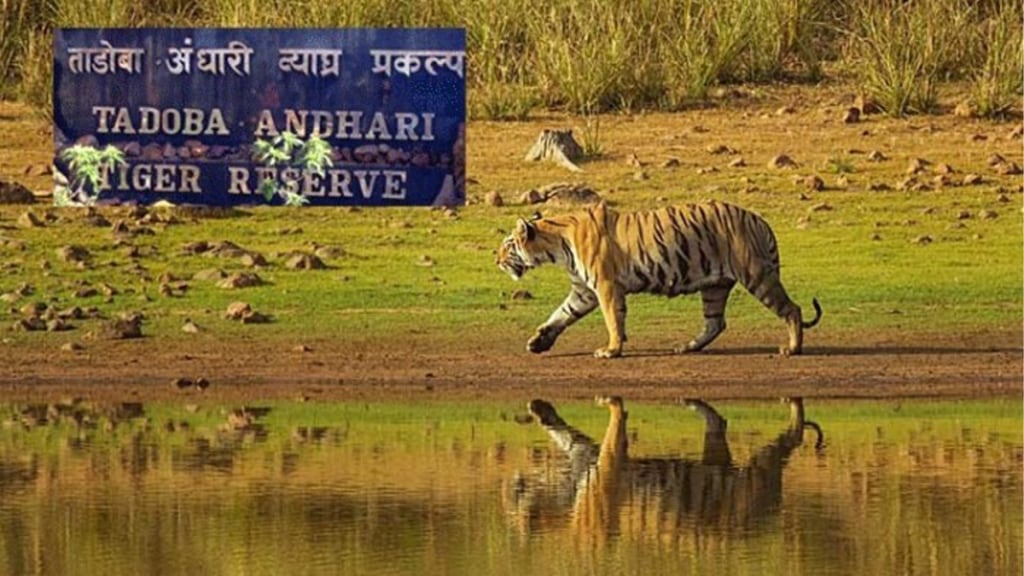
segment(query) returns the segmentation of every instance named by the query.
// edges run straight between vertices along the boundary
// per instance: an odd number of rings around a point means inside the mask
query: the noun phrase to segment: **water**
[[[608,426],[608,412],[582,403],[554,407],[572,429],[538,417],[525,424],[525,409],[502,405],[334,405],[278,404],[242,412],[219,406],[126,405],[0,406],[0,574],[759,574],[1020,574],[1022,570],[1022,420],[1019,402],[808,403],[806,414],[822,428],[825,446],[815,448],[816,430],[794,431],[784,405],[721,402],[696,413],[674,406],[629,405],[630,417],[624,427]],[[716,429],[715,410],[729,420],[726,430]]]

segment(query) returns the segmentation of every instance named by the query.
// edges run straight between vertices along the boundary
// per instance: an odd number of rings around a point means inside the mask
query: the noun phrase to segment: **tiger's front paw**
[[[532,353],[541,353],[547,351],[552,348],[559,334],[557,330],[540,328],[534,336],[528,341],[527,346],[528,351]]]
[[[622,353],[622,348],[617,348],[606,347],[604,348],[600,348],[594,351],[594,357],[599,358],[614,358],[621,357]]]

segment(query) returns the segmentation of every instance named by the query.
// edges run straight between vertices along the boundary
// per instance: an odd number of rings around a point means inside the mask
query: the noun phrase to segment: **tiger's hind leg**
[[[735,281],[726,281],[720,284],[702,289],[701,293],[705,323],[703,331],[686,345],[676,349],[676,353],[699,351],[716,339],[725,329],[726,325],[724,312],[729,295],[735,284]]]
[[[786,322],[789,336],[788,347],[780,347],[780,353],[785,356],[802,354],[803,334],[804,329],[814,326],[820,317],[821,313],[820,307],[815,299],[814,303],[816,316],[811,322],[804,322],[801,307],[791,300],[776,273],[765,275],[767,276],[750,292],[765,306]]]

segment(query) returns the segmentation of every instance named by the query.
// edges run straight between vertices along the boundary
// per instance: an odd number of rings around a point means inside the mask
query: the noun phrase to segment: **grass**
[[[656,0],[644,3],[561,0],[540,4],[517,0],[494,3],[488,0],[447,0],[426,4],[404,1],[368,0],[355,7],[307,0],[297,2],[216,0],[201,5],[178,0],[134,4],[120,0],[8,0],[0,20],[0,66],[5,78],[3,96],[30,102],[45,114],[50,109],[51,31],[60,26],[348,27],[455,26],[467,28],[467,78],[469,110],[477,118],[519,120],[542,106],[582,114],[614,110],[675,110],[707,102],[709,91],[718,84],[817,81],[826,76],[856,81],[859,90],[875,96],[893,116],[932,110],[942,84],[950,80],[970,82],[980,114],[997,115],[1019,108],[1022,23],[1018,3],[1002,0],[978,4],[960,0],[927,0],[907,3],[888,0],[836,3],[819,0],[717,0]]]
[[[950,334],[981,331],[1018,332],[1023,319],[1019,179],[998,176],[984,162],[995,151],[1021,164],[1020,143],[1002,138],[1005,124],[967,123],[948,116],[931,121],[936,130],[928,135],[904,120],[879,120],[868,125],[874,136],[860,136],[860,128],[823,128],[814,109],[784,117],[757,114],[757,109],[774,110],[777,101],[804,102],[811,91],[795,90],[767,96],[745,120],[729,110],[696,111],[682,115],[600,116],[602,155],[589,160],[581,177],[621,210],[635,210],[711,198],[735,202],[763,214],[778,235],[785,284],[792,297],[808,310],[811,297],[818,297],[826,311],[821,330],[873,339],[879,335]],[[552,268],[538,269],[516,284],[494,266],[494,251],[517,217],[532,213],[538,206],[490,207],[479,201],[491,189],[511,200],[525,190],[568,178],[554,164],[523,163],[520,157],[547,122],[471,123],[469,141],[470,204],[454,218],[443,212],[417,209],[246,208],[238,217],[153,226],[155,235],[134,237],[145,274],[133,270],[122,246],[118,248],[108,227],[88,226],[80,209],[48,209],[58,219],[44,228],[22,229],[15,222],[25,208],[0,207],[0,250],[0,293],[12,292],[23,281],[35,286],[36,293],[0,308],[0,323],[11,326],[24,303],[37,300],[63,306],[95,306],[109,316],[132,310],[146,314],[145,332],[172,344],[186,338],[262,338],[285,345],[297,338],[372,339],[404,338],[458,341],[469,331],[482,342],[498,346],[521,341],[559,304],[568,288],[564,271]],[[267,257],[271,265],[256,271],[267,285],[230,291],[191,277],[200,270],[217,267],[229,272],[245,270],[241,261],[182,255],[181,246],[196,240],[230,240]],[[630,298],[630,336],[688,333],[699,325],[700,298],[667,299],[639,294]],[[971,171],[985,175],[981,185],[917,191],[871,192],[868,185],[903,181],[907,158],[920,157],[953,164],[959,176]],[[828,168],[830,159],[850,181],[846,189],[831,188],[836,175],[822,174],[827,186],[807,201],[791,172],[764,167],[781,146],[803,166]],[[738,333],[782,330],[777,319],[740,288],[730,299],[729,324]],[[94,321],[82,321],[69,333],[3,331],[2,338],[12,346],[57,346],[97,328]],[[282,266],[288,252],[310,249],[312,243],[343,248],[344,254],[327,260],[327,271],[294,271]],[[221,317],[228,304],[241,299],[275,320],[268,325],[243,326]],[[56,249],[75,242],[92,252],[92,265],[84,270],[57,260]],[[110,283],[121,292],[111,300],[73,297],[81,282]],[[749,167],[728,168],[729,158],[708,155],[706,146],[722,142],[741,149]],[[159,296],[159,277],[166,272],[190,284],[184,296]],[[15,156],[26,147],[13,132],[32,135],[39,128],[0,121]],[[599,339],[604,330],[596,312],[572,330]],[[624,159],[633,152],[648,165],[649,180],[637,181]],[[193,337],[179,331],[186,317],[207,329]],[[870,163],[863,150],[878,147],[892,160]],[[679,168],[661,168],[658,163],[667,156],[685,159]],[[1000,137],[964,144],[978,130]],[[515,289],[529,290],[533,300],[512,300]],[[695,166],[717,165],[719,171],[699,173]],[[112,222],[124,212],[102,209]],[[696,123],[708,128],[707,134],[688,131]],[[540,206],[545,215],[569,209]],[[1,169],[20,170],[18,162]]]

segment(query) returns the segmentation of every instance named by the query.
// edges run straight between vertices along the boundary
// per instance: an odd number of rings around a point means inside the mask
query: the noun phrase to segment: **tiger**
[[[536,214],[529,220],[520,218],[498,249],[496,265],[517,281],[531,269],[550,262],[565,267],[572,283],[569,294],[527,342],[527,351],[538,354],[550,350],[564,330],[600,306],[609,337],[608,344],[593,353],[598,358],[621,357],[625,340],[626,295],[645,292],[669,297],[700,292],[703,304],[704,328],[695,338],[673,350],[678,354],[703,350],[725,330],[725,308],[730,292],[738,281],[756,298],[786,322],[789,335],[788,346],[779,348],[782,355],[802,354],[804,330],[817,326],[823,312],[816,297],[812,301],[816,317],[804,322],[801,308],[791,300],[780,280],[780,263],[776,237],[762,216],[741,207],[721,201],[666,207],[652,211],[620,213],[601,202],[583,211],[546,218]]]

